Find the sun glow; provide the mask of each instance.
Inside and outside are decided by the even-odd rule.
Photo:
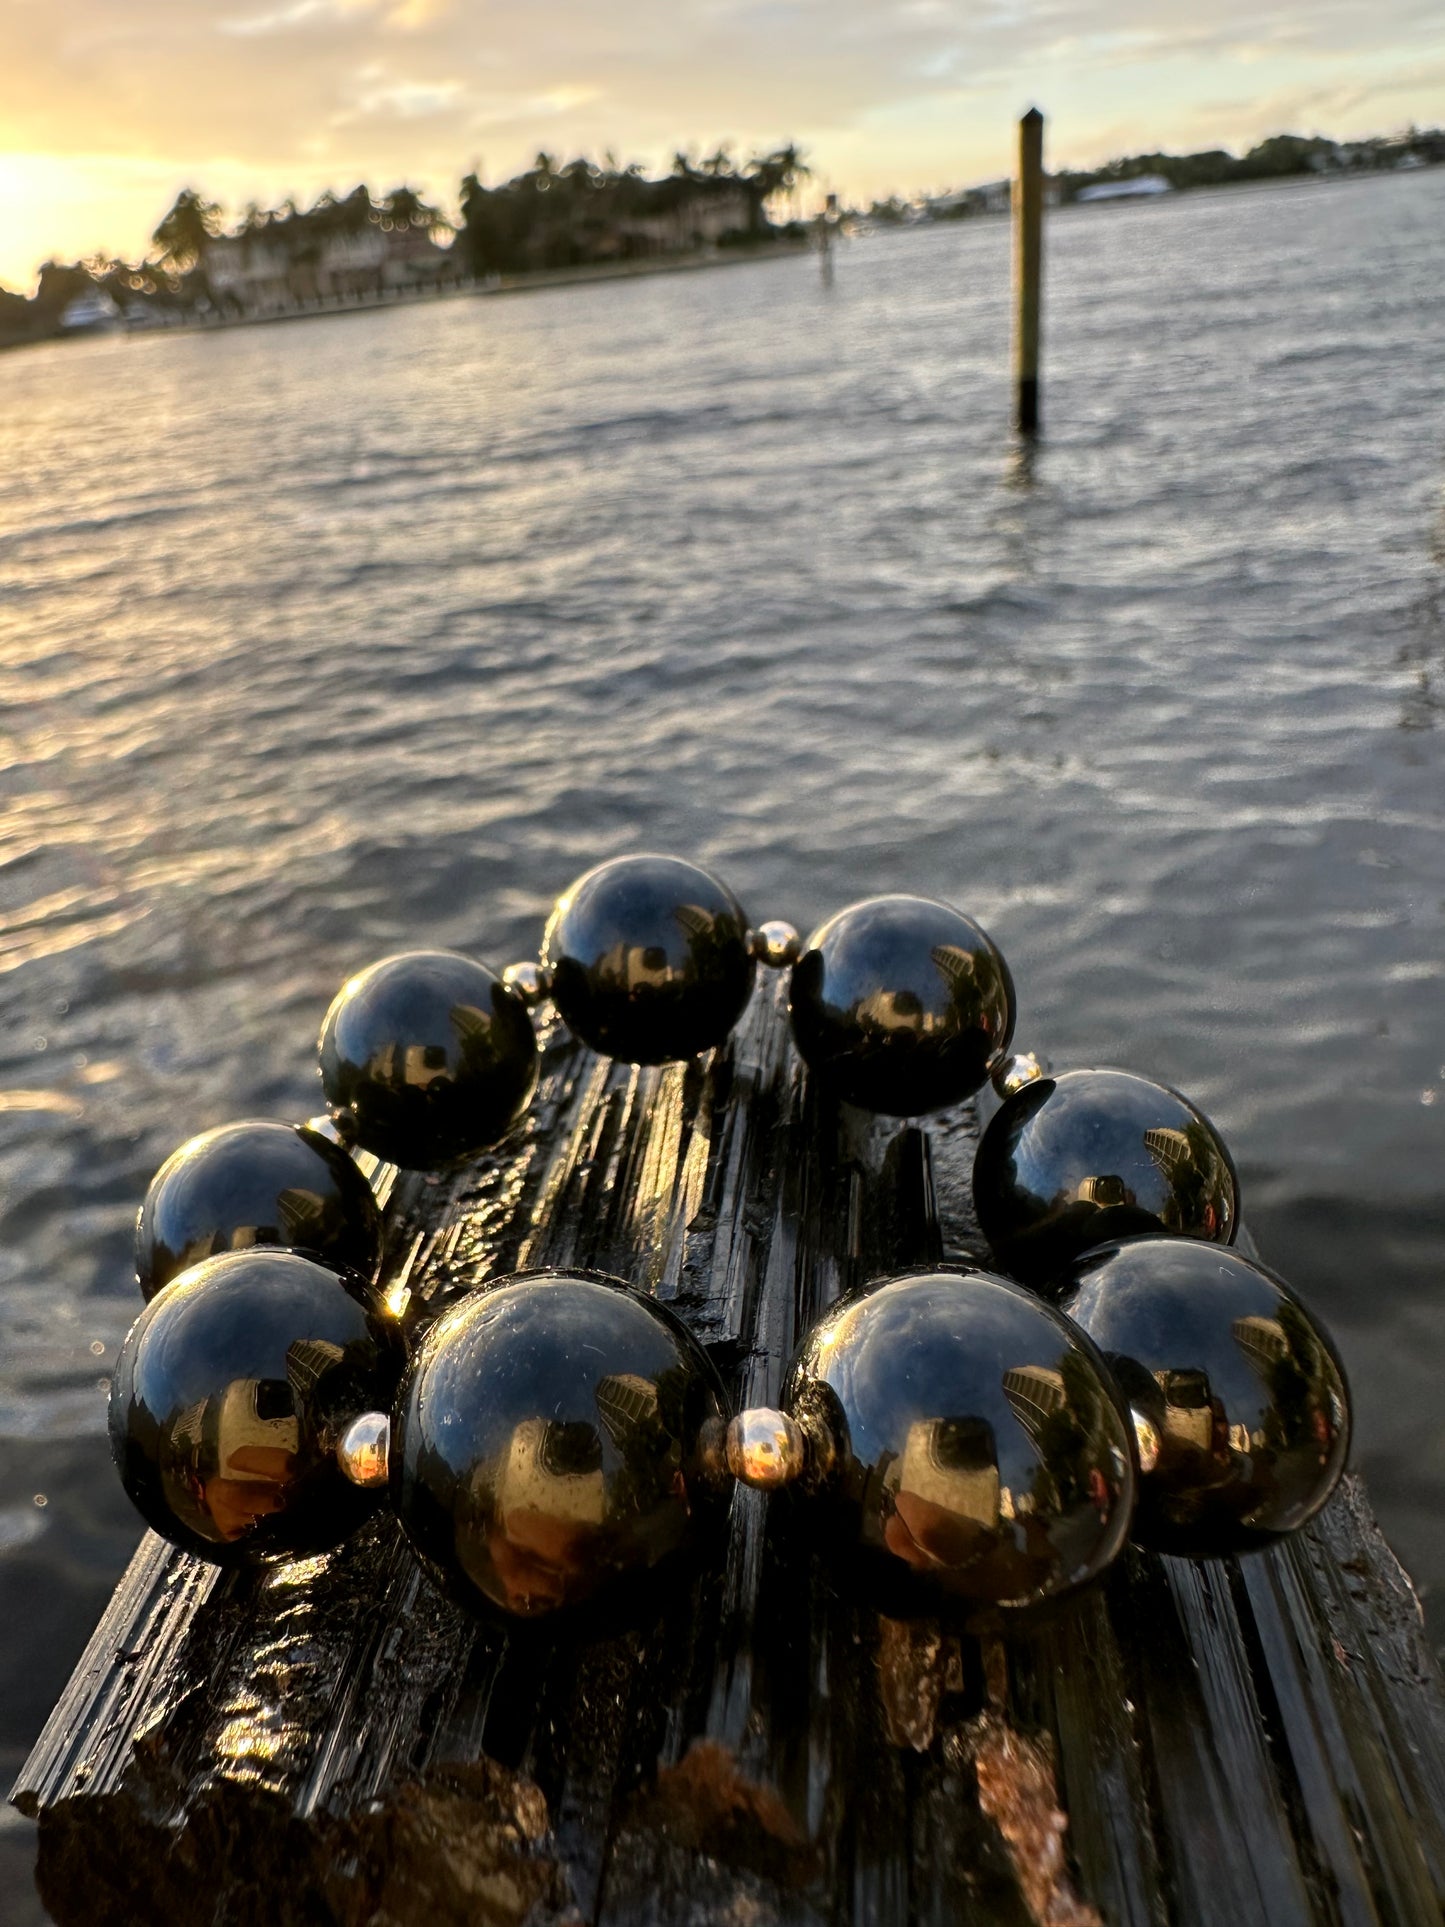
[[[155,208],[157,219],[175,190],[175,161],[109,154],[0,151],[0,283],[14,291],[30,292],[39,265],[48,259],[72,260],[93,254],[135,253],[139,208]]]

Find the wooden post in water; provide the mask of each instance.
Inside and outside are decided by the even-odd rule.
[[[1035,108],[1024,115],[1019,125],[1019,162],[1013,190],[1015,322],[1014,355],[1015,391],[1015,424],[1021,434],[1036,435],[1040,425],[1039,390],[1042,278],[1043,154],[1044,116]]]

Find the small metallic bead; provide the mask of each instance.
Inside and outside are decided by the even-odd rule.
[[[996,1093],[1002,1098],[1010,1097],[1048,1075],[1046,1063],[1036,1054],[1030,1052],[1014,1054],[1001,1059],[991,1072],[991,1082]]]
[[[307,1120],[305,1128],[323,1137],[345,1150],[352,1151],[356,1141],[356,1127],[354,1114],[347,1108],[336,1112],[319,1114]]]
[[[387,1485],[389,1474],[390,1420],[387,1414],[373,1411],[362,1414],[348,1426],[337,1445],[336,1456],[343,1473],[354,1484],[367,1489]]]
[[[758,1489],[768,1490],[783,1486],[800,1477],[806,1468],[806,1442],[801,1428],[789,1414],[769,1407],[747,1408],[732,1419],[728,1427],[726,1444],[728,1469],[737,1481]]]
[[[529,1009],[537,1007],[550,996],[551,986],[549,975],[535,962],[525,961],[507,965],[502,974],[502,981]]]
[[[802,955],[802,939],[797,929],[787,921],[775,920],[764,923],[750,934],[750,946],[753,957],[765,966],[776,969],[790,968]]]
[[[1149,1418],[1136,1407],[1130,1407],[1130,1415],[1135,1435],[1141,1472],[1152,1473],[1158,1464],[1161,1450],[1161,1439],[1158,1431]]]

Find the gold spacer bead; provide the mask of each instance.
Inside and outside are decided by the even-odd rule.
[[[342,1472],[351,1483],[364,1488],[375,1488],[387,1485],[389,1474],[390,1421],[387,1413],[367,1412],[354,1419],[343,1433],[336,1448],[336,1456]]]
[[[786,921],[777,920],[766,922],[750,933],[750,948],[755,959],[769,968],[780,969],[792,967],[801,957],[803,946],[800,934],[796,928]]]
[[[776,1489],[799,1478],[806,1469],[807,1456],[805,1435],[790,1415],[772,1408],[758,1407],[739,1412],[728,1425],[726,1448],[728,1470],[737,1481],[759,1490]]]
[[[994,1089],[1001,1098],[1008,1098],[1048,1075],[1047,1062],[1034,1053],[1018,1053],[1002,1059],[991,1069],[990,1078]]]
[[[528,1009],[535,1008],[549,997],[551,987],[549,975],[535,962],[519,962],[507,966],[502,973],[503,984],[517,996]]]

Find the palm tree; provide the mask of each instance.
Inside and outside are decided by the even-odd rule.
[[[203,262],[206,249],[220,231],[222,209],[218,204],[205,201],[197,191],[187,188],[179,193],[172,207],[162,219],[152,237],[153,244],[158,248],[160,263],[175,273],[183,273]]]
[[[415,190],[406,185],[390,190],[381,203],[383,223],[389,221],[394,229],[423,228],[429,231],[444,225],[440,210],[422,200]]]
[[[791,142],[767,155],[755,156],[750,160],[745,171],[754,184],[762,200],[766,201],[779,192],[792,192],[802,179],[810,177],[811,170],[803,159],[802,151]]]
[[[754,155],[744,170],[753,195],[752,226],[757,233],[766,225],[766,203],[780,193],[793,194],[802,179],[811,175],[801,150],[791,141],[783,147],[765,155]]]
[[[368,187],[363,183],[358,185],[337,204],[338,225],[343,232],[354,235],[363,232],[375,219],[375,212]]]

